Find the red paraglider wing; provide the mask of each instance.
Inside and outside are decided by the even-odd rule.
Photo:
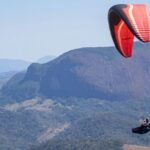
[[[111,34],[116,47],[121,54],[125,57],[131,57],[132,55],[132,49],[133,45],[134,37],[135,36],[140,40],[143,42],[150,42],[150,20],[148,11],[146,6],[142,4],[135,4],[125,5],[121,4],[123,5],[116,5],[110,8],[108,17]]]
[[[114,26],[114,32],[116,39],[117,44],[118,44],[117,46],[123,56],[127,57],[131,57],[132,53],[132,48],[134,37],[133,33],[131,32],[123,20],[121,19],[118,25]]]

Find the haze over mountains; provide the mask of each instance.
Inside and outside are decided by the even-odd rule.
[[[0,59],[0,73],[4,72],[15,71],[19,71],[27,69],[27,68],[31,63],[32,62],[22,61],[24,60],[10,59]]]
[[[13,71],[17,71],[15,72],[19,71],[26,70],[28,67],[32,62],[22,60],[16,59],[0,59],[0,73],[8,72]],[[56,57],[54,56],[48,55],[50,56],[46,56],[38,59],[37,62],[42,64],[43,63],[44,63],[48,62],[54,59]]]

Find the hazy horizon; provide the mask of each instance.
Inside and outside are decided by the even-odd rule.
[[[89,0],[83,0],[71,1],[65,0],[61,1],[55,0],[49,0],[39,1],[41,0],[23,1],[15,0],[13,1],[7,0],[0,3],[0,16],[1,20],[0,29],[0,58],[19,59],[30,61],[35,61],[40,58],[48,55],[52,55],[57,56],[69,50],[82,47],[96,47],[111,46],[113,45],[111,37],[109,31],[107,19],[107,15],[109,8],[113,5],[120,3],[144,3],[148,5],[150,10],[150,0],[111,0],[107,1]]]

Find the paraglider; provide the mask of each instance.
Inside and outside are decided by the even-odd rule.
[[[120,5],[116,5],[110,8],[108,15],[108,19],[111,35],[115,45],[117,49],[120,53],[122,55],[125,57],[131,57],[132,55],[132,49],[134,40],[134,36],[143,42],[150,42],[150,19],[148,11],[147,6],[143,4],[118,4]]]
[[[108,19],[110,31],[112,38],[116,48],[121,55],[127,58],[132,56],[132,50],[134,41],[134,37],[135,37],[141,41],[144,42],[150,42],[150,17],[149,15],[147,6],[143,4],[121,4],[113,6],[109,9],[108,15]],[[135,128],[132,128],[132,133],[140,134],[144,134],[149,132],[150,130],[150,124],[148,119],[146,118],[144,118],[140,124],[140,126]]]
[[[149,119],[147,118],[142,119],[142,122],[141,122],[139,127],[133,128],[132,127],[132,131],[133,133],[142,134],[148,133],[150,130],[150,126]]]

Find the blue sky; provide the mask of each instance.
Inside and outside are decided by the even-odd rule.
[[[22,59],[27,60],[34,61],[39,58],[48,55],[53,55],[57,56],[69,50],[82,47],[94,46],[108,46],[113,45],[110,35],[107,20],[107,14],[108,10],[112,5],[120,3],[143,3],[147,4],[150,9],[150,0],[77,0],[73,1],[69,0],[11,0],[6,0],[4,1],[0,1],[0,58],[5,58]]]

